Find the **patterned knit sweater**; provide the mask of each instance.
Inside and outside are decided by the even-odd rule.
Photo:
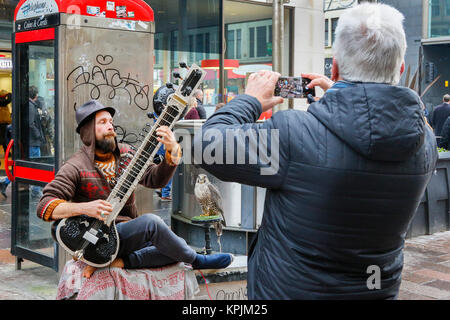
[[[113,186],[114,184],[115,179],[116,175],[115,173],[116,163],[115,158],[112,152],[108,153],[101,153],[98,151],[96,151],[95,156],[95,163],[97,167],[105,177],[110,185]]]

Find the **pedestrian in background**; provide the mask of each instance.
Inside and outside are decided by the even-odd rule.
[[[435,107],[433,112],[432,115],[431,124],[434,129],[434,132],[436,136],[441,136],[442,130],[444,123],[450,115],[450,95],[446,93],[443,97],[443,103]],[[439,145],[440,138],[437,138],[437,142]]]
[[[204,107],[203,106],[203,92],[201,89],[197,89],[194,93],[194,96],[197,101],[197,111],[199,115],[200,119],[206,119],[206,111]]]
[[[450,148],[450,116],[449,116],[444,123],[441,132],[441,137],[439,140],[439,147],[449,150]]]
[[[8,177],[5,177],[0,183],[0,200],[4,200],[7,198],[6,191],[7,188],[11,181],[10,181]],[[7,146],[12,138],[12,124],[9,124],[6,128],[5,132],[5,136],[4,138]],[[6,148],[5,150],[5,159],[6,157]]]
[[[188,111],[185,116],[184,119],[187,120],[195,120],[200,119],[200,116],[198,110],[198,103],[196,98],[191,97],[188,102]]]
[[[4,151],[5,152],[6,152],[7,142],[6,144],[5,135],[6,127],[11,124],[11,114],[10,110],[8,106],[12,101],[12,94],[8,92],[5,90],[0,90],[0,142],[3,147]]]

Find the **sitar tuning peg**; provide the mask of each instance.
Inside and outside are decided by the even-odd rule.
[[[187,68],[185,69],[189,70],[189,68],[186,63],[187,62],[179,62],[180,67],[183,68]]]
[[[176,78],[183,80],[183,79],[180,74],[181,73],[175,72],[173,72],[173,77]]]

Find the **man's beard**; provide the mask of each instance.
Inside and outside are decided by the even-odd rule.
[[[109,135],[100,140],[96,140],[96,149],[98,149],[103,153],[107,153],[112,152],[116,149],[115,135]]]

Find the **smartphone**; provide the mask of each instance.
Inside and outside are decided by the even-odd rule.
[[[307,86],[311,81],[311,79],[299,77],[280,77],[276,84],[274,94],[276,96],[280,96],[284,98],[306,98],[310,94],[315,97],[315,88],[308,88]]]

